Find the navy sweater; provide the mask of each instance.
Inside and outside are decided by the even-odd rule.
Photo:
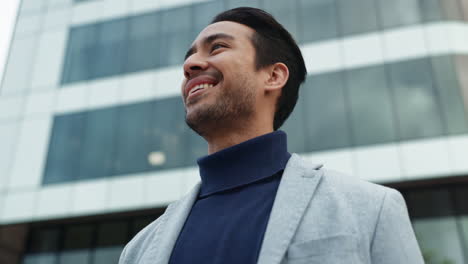
[[[227,264],[232,263],[241,264],[256,263],[262,243],[271,210],[284,168],[291,155],[287,152],[287,143],[286,134],[280,130],[247,141],[204,157],[197,160],[202,181],[201,189],[175,245],[169,263],[174,264],[222,263]]]

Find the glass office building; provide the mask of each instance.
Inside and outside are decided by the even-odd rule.
[[[299,153],[312,162],[364,179],[399,189],[405,197],[417,237],[428,264],[468,264],[468,0],[194,0],[22,0],[0,91],[0,263],[83,264],[116,263],[124,244],[145,225],[158,217],[169,203],[180,198],[199,180],[195,159],[206,154],[206,143],[186,127],[179,87],[183,77],[181,67],[185,53],[195,36],[218,12],[237,6],[261,7],[272,13],[298,40],[306,62],[308,73],[297,107],[282,129],[288,133],[289,151]]]

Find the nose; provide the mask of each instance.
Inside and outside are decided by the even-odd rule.
[[[192,78],[195,75],[207,69],[208,68],[208,64],[206,60],[197,53],[195,53],[186,59],[183,65],[184,73],[185,78],[188,79]]]

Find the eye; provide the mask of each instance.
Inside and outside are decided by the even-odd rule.
[[[214,52],[216,50],[221,49],[219,48],[224,48],[227,46],[221,43],[215,43],[211,46],[211,50],[209,51]]]

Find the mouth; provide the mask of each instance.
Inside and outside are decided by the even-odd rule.
[[[202,75],[204,76],[199,76],[187,82],[185,95],[186,101],[188,101],[192,98],[198,97],[199,96],[212,88],[217,86],[220,81],[220,77],[219,79],[218,76]]]
[[[199,84],[190,89],[187,98],[194,96],[203,92],[203,90],[214,87],[216,85],[212,83],[201,83],[203,84]]]

